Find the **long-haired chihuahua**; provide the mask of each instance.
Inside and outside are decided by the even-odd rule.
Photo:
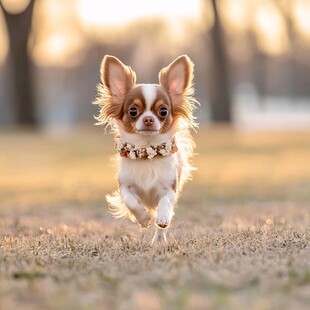
[[[166,231],[172,220],[177,200],[184,184],[190,177],[192,169],[191,160],[195,144],[188,129],[196,126],[195,119],[193,115],[197,102],[194,97],[193,80],[193,64],[189,57],[185,55],[179,57],[159,72],[159,84],[136,84],[136,74],[130,67],[125,65],[115,57],[106,55],[103,60],[101,67],[101,83],[98,87],[98,95],[94,103],[100,106],[100,111],[97,122],[111,128],[115,134],[115,145],[118,162],[118,190],[106,197],[111,213],[117,218],[127,217],[136,222],[143,228],[148,228],[154,219],[156,232],[152,240],[152,244],[162,240],[166,242]]]

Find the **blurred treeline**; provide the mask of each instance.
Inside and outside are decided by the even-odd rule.
[[[0,125],[21,124],[48,126],[58,126],[94,122],[93,117],[97,108],[91,104],[96,95],[96,86],[99,82],[99,67],[104,54],[113,54],[137,71],[138,82],[157,83],[158,71],[180,54],[188,54],[195,63],[195,76],[196,94],[201,106],[198,116],[200,122],[212,120],[230,122],[232,118],[232,108],[242,93],[250,93],[258,98],[262,105],[266,97],[291,98],[292,106],[296,98],[310,98],[310,3],[306,0],[238,0],[200,0],[200,16],[193,18],[175,20],[171,23],[164,18],[148,16],[119,25],[98,25],[81,19],[81,7],[78,0],[61,1],[57,0],[0,0],[1,6],[0,22],[3,50],[3,55],[0,70]],[[16,12],[6,4],[10,1],[25,2],[24,7]],[[103,1],[107,7],[110,1]],[[185,3],[175,1],[176,5]],[[91,12],[85,17],[91,17]]]

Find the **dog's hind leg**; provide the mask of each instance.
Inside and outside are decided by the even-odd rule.
[[[163,242],[166,243],[167,241],[166,233],[166,229],[160,229],[157,227],[156,226],[156,231],[151,243],[151,245],[153,245],[159,242]]]
[[[122,185],[121,187],[120,185],[120,192],[123,200],[126,206],[131,212],[134,216],[137,221],[142,228],[148,228],[152,221],[152,217],[150,213],[151,212],[146,211],[145,209],[139,200],[133,192],[131,192],[129,187],[127,186]]]

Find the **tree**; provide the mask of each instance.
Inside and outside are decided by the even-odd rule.
[[[223,35],[223,31],[218,11],[216,0],[211,0],[214,18],[214,22],[213,26],[210,31],[211,45],[211,50],[209,79],[210,83],[209,92],[209,97],[211,104],[211,117],[214,122],[231,122],[231,100],[229,86],[228,72],[227,59]]]
[[[13,96],[13,101],[15,108],[17,122],[21,124],[35,125],[37,121],[35,115],[35,102],[32,82],[31,61],[27,49],[28,41],[31,29],[33,10],[34,4],[34,0],[30,0],[29,4],[25,10],[17,14],[14,14],[7,11],[0,0],[0,6],[3,10],[9,39],[9,47],[10,66],[12,74]]]

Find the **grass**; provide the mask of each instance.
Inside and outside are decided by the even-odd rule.
[[[142,232],[135,224],[122,220],[113,220],[107,211],[104,195],[116,187],[109,158],[113,151],[112,136],[104,136],[100,128],[90,129],[84,128],[73,135],[57,137],[42,133],[1,131],[0,137],[0,309],[242,309],[308,309],[310,304],[310,133],[245,133],[221,128],[201,129],[195,137],[197,143],[196,170],[193,181],[186,186],[169,233],[167,245],[150,247],[153,228]]]

